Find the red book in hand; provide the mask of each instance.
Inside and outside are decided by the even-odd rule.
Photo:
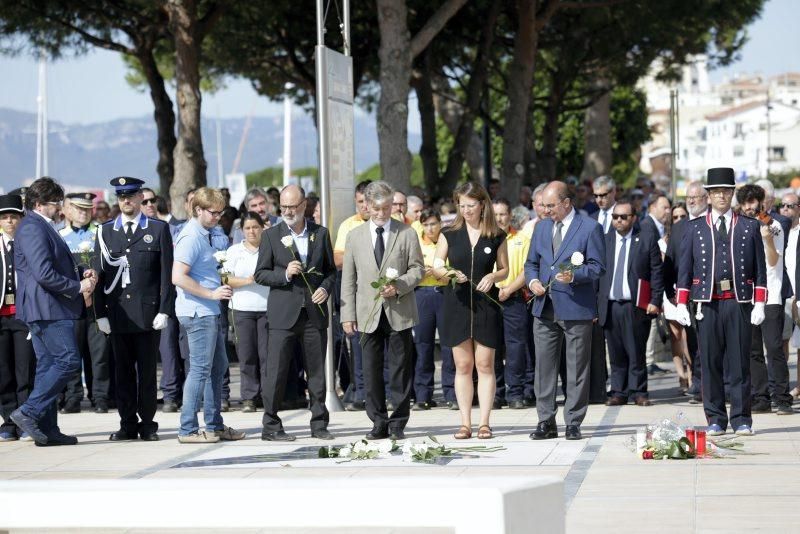
[[[636,306],[644,310],[646,310],[651,301],[651,286],[649,280],[640,279],[638,280],[637,289]]]

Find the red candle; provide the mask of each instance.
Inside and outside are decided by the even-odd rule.
[[[698,456],[703,456],[706,452],[706,431],[705,427],[701,428],[695,428],[695,442],[696,452]]]
[[[691,444],[696,447],[696,441],[695,432],[694,428],[687,428],[686,427],[685,432],[686,437]]]

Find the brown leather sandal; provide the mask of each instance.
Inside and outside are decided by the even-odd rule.
[[[470,428],[462,424],[454,435],[454,439],[468,439],[472,437],[472,433]]]
[[[487,425],[481,425],[478,430],[477,437],[479,439],[489,439],[493,438],[492,429]]]

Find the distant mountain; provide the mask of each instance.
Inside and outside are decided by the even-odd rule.
[[[101,188],[107,187],[109,178],[120,175],[140,176],[153,184],[158,184],[155,168],[157,161],[155,124],[150,116],[90,124],[67,124],[55,121],[49,122],[49,174],[63,183]],[[36,115],[0,107],[0,186],[7,191],[32,178],[35,172]],[[282,116],[254,117],[238,169],[246,173],[272,166],[278,166],[283,153],[283,131]],[[317,136],[314,123],[308,115],[298,113],[294,116],[292,159],[293,168],[317,166]],[[379,160],[377,135],[374,116],[357,116],[355,120],[356,156],[356,172],[362,171]],[[221,120],[223,167],[225,173],[230,172],[237,152],[245,122],[243,118]],[[205,118],[202,123],[205,155],[208,166],[208,180],[211,185],[217,181],[216,121]],[[419,136],[411,134],[409,138],[409,147],[419,147]]]

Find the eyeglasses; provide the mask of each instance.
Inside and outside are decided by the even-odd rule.
[[[281,212],[286,211],[292,211],[297,210],[300,206],[306,202],[306,199],[303,200],[295,205],[280,205]]]
[[[405,202],[396,202],[391,205],[398,207],[406,206],[408,204]]]
[[[612,219],[615,220],[620,220],[627,221],[628,219],[629,218],[634,216],[631,214],[612,214]]]
[[[598,199],[601,199],[606,197],[611,194],[611,192],[608,192],[604,193],[594,193],[594,197]]]
[[[686,218],[688,216],[684,215],[673,215],[672,218],[673,221],[678,221]]]
[[[150,199],[146,199],[142,200],[141,204],[144,205],[154,204],[156,203],[156,199],[154,198],[148,198]]]
[[[784,208],[789,209],[796,209],[798,206],[798,204],[783,204],[779,207],[782,209]]]
[[[45,204],[59,207],[63,207],[63,200],[61,201],[57,201],[45,202]]]
[[[213,211],[205,208],[201,208],[208,213],[213,217],[217,218],[221,216],[223,213],[223,211]]]

